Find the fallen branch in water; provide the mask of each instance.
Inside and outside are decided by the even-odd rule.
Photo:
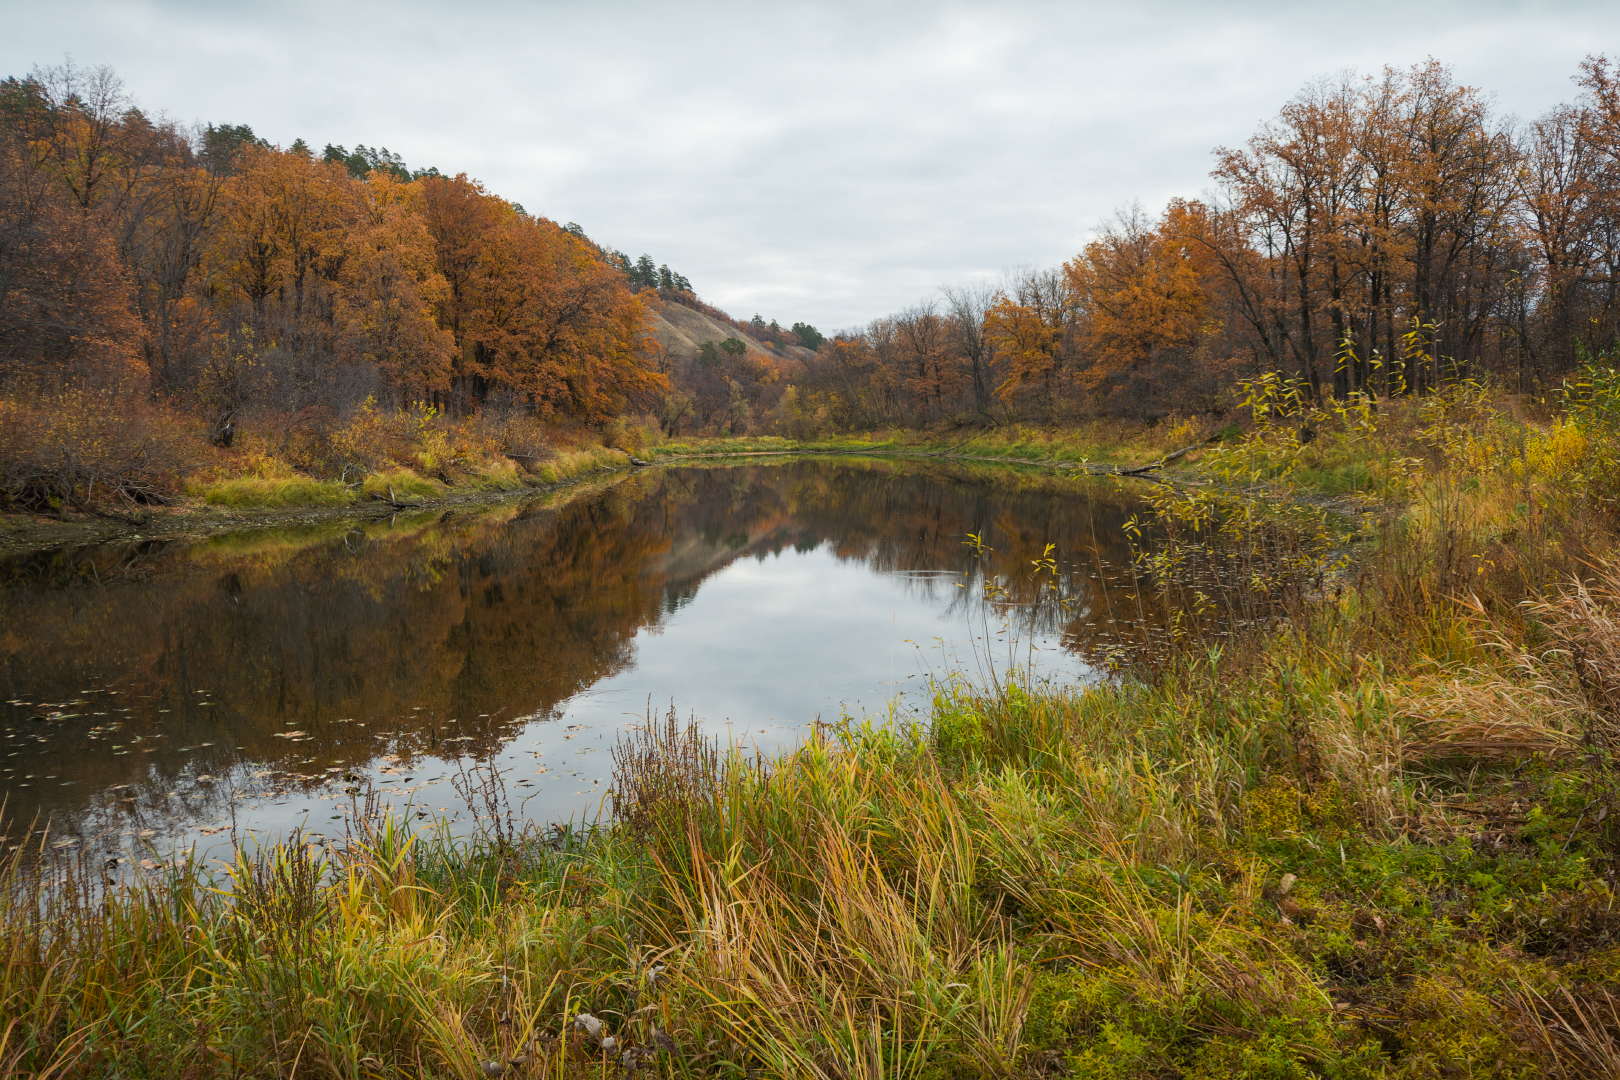
[[[420,500],[414,502],[402,500],[395,492],[390,484],[386,496],[379,492],[375,492],[371,495],[375,500],[385,502],[396,510],[421,508],[423,504]]]
[[[1097,475],[1111,475],[1136,476],[1161,469],[1180,459],[1190,452],[1205,446],[1219,436],[1214,436],[1177,450],[1156,462],[1130,468],[1114,465],[1093,465],[1082,463],[1072,467]]]
[[[948,452],[918,455],[966,460],[1048,467],[1078,471],[1093,475],[1141,476],[1162,469],[1179,460],[1191,451],[1201,448],[1219,439],[1216,435],[1182,448],[1154,462],[1138,466],[1128,466],[1099,463],[1073,462],[1054,459],[1029,459],[1000,456],[961,455]]]

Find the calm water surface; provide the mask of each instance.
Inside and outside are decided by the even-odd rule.
[[[238,534],[201,543],[146,542],[41,554],[0,563],[1,787],[13,845],[30,820],[64,848],[102,844],[125,856],[163,858],[179,846],[220,847],[232,836],[341,835],[357,794],[370,789],[417,812],[469,816],[465,771],[473,762],[501,769],[515,810],[540,821],[596,816],[605,800],[615,739],[670,707],[764,753],[792,747],[818,718],[927,712],[931,682],[957,672],[982,683],[1028,663],[1038,678],[1084,682],[1155,613],[1140,610],[1129,588],[1130,553],[1120,528],[1137,507],[1108,483],[892,460],[817,459],[758,465],[653,470],[543,500],[477,512]],[[1052,543],[1057,573],[1035,568]]]

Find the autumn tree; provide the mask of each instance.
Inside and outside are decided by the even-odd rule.
[[[1369,391],[1422,391],[1474,364],[1498,347],[1490,338],[1526,269],[1524,240],[1514,223],[1519,150],[1475,89],[1457,84],[1444,66],[1432,61],[1403,72],[1391,69],[1358,87],[1347,79],[1315,84],[1290,103],[1241,150],[1218,149],[1217,177],[1228,201],[1217,257],[1273,370],[1302,377],[1316,395]]]
[[[422,182],[402,182],[394,172],[374,172],[358,190],[360,217],[347,232],[338,282],[340,286],[334,316],[344,349],[355,359],[375,364],[385,378],[405,391],[406,397],[423,397],[448,390],[455,352],[454,336],[435,318],[447,303],[448,283],[438,268],[433,240],[425,216]]]
[[[1048,416],[1054,413],[1072,370],[1072,333],[1078,311],[1076,298],[1062,272],[1055,270],[1026,270],[1016,273],[985,316],[986,337],[1008,364],[1007,375],[995,392],[1005,401],[1037,395]]]
[[[1207,234],[1204,206],[1174,199],[1158,223],[1148,222],[1137,208],[1120,214],[1114,223],[1063,268],[1065,286],[1077,303],[1077,380],[1092,401],[1103,401],[1123,392],[1135,401],[1164,396],[1162,389],[1200,383],[1212,368],[1225,375],[1224,357],[1214,355],[1216,334],[1224,328],[1216,309],[1219,269],[1202,237]]]
[[[8,80],[0,89],[0,218],[0,385],[59,380],[64,376],[116,382],[145,376],[137,351],[141,327],[133,309],[132,289],[104,215],[93,211],[99,197],[111,188],[110,145],[118,141],[109,131],[109,111],[118,104],[116,83],[103,71],[92,82],[93,99],[83,107],[74,99],[75,75],[69,74],[29,80]]]
[[[1246,293],[1259,308],[1250,319],[1271,331],[1269,344],[1275,361],[1306,380],[1314,393],[1320,397],[1325,379],[1336,389],[1342,381],[1332,359],[1343,335],[1347,286],[1356,252],[1350,225],[1362,179],[1362,161],[1355,151],[1358,134],[1356,89],[1346,81],[1317,83],[1283,108],[1275,122],[1266,125],[1250,141],[1247,151],[1218,150],[1219,163],[1213,174],[1227,186],[1248,227],[1245,239],[1262,253],[1267,282],[1247,282]]]
[[[986,332],[986,316],[996,300],[996,291],[987,283],[965,283],[941,288],[941,296],[947,315],[951,345],[965,373],[967,382],[972,394],[972,406],[979,414],[988,414],[992,401],[994,349]]]
[[[921,419],[930,419],[943,415],[948,401],[953,401],[964,380],[953,345],[948,319],[942,317],[933,301],[925,301],[903,311],[893,319],[894,342],[900,367],[897,374]]]
[[[480,262],[484,248],[502,214],[499,201],[489,196],[480,184],[461,173],[452,178],[439,177],[423,179],[423,210],[428,231],[434,243],[436,265],[447,286],[438,306],[438,323],[452,334],[453,350],[451,380],[462,385],[481,377],[470,358],[472,344],[467,335],[477,320]]]
[[[514,216],[503,221],[486,249],[478,279],[479,317],[470,337],[482,374],[519,391],[537,413],[600,420],[622,411],[629,402],[659,388],[665,381],[642,362],[648,346],[648,313],[644,301],[630,294],[620,277],[582,241],[548,221]]]

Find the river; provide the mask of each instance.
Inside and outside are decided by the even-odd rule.
[[[388,521],[245,532],[201,542],[151,541],[37,553],[0,562],[0,669],[4,746],[0,775],[8,846],[33,841],[155,865],[186,849],[219,853],[233,840],[277,838],[297,829],[316,842],[341,835],[367,793],[421,819],[466,823],[479,811],[474,769],[498,769],[513,813],[537,822],[590,820],[607,810],[614,740],[670,707],[752,752],[775,753],[797,744],[817,721],[887,716],[926,719],[933,692],[954,677],[984,685],[1015,677],[1075,683],[1091,681],[1166,616],[1136,596],[1124,524],[1140,507],[1109,481],[901,459],[821,458],[647,470],[593,486],[475,512],[403,514]]]

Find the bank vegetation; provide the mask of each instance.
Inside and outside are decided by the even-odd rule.
[[[1044,1076],[1599,1076],[1620,1065],[1620,831],[1620,566],[1614,552],[1620,375],[1591,366],[1552,407],[1465,383],[1376,407],[1369,397],[1316,409],[1306,384],[1264,379],[1244,387],[1249,429],[1191,454],[1151,488],[1138,562],[1142,588],[1173,592],[1189,618],[1095,687],[942,682],[927,726],[848,717],[780,760],[754,761],[667,716],[617,748],[613,823],[545,830],[515,822],[487,765],[479,836],[455,839],[444,826],[375,814],[334,851],[298,843],[240,852],[231,866],[166,865],[120,883],[44,844],[7,853],[0,993],[0,1059],[10,1073],[57,1076]]]

